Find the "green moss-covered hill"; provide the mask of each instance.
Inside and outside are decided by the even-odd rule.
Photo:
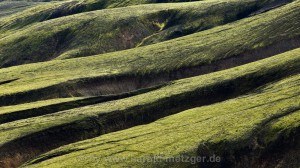
[[[0,168],[29,167],[41,168],[106,167],[196,167],[287,168],[299,168],[300,161],[300,0],[223,0],[181,1],[135,0],[130,1],[112,0],[90,0],[72,1],[0,1]]]

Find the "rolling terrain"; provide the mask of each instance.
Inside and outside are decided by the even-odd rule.
[[[130,1],[110,0],[58,1],[27,1],[0,1],[0,168],[19,167],[49,168],[72,167],[225,167],[298,168],[300,163],[300,0],[205,0],[201,1],[179,0],[134,0]],[[217,161],[206,160],[212,156],[217,157]]]

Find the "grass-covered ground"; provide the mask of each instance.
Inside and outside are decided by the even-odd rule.
[[[164,78],[149,84],[154,85],[157,83],[187,76],[192,76],[228,68],[274,55],[300,46],[299,39],[300,32],[299,28],[300,4],[298,0],[296,2],[260,15],[238,21],[234,23],[221,26],[191,35],[157,44],[134,49],[81,58],[62,60],[49,61],[44,63],[31,64],[15,67],[0,69],[0,81],[11,81],[4,84],[0,85],[0,99],[6,104],[11,104],[38,99],[45,97],[62,97],[73,96],[68,92],[75,90],[77,94],[85,96],[91,93],[78,90],[76,85],[92,87],[88,84],[96,82],[89,82],[96,78],[100,80],[103,86],[99,86],[94,89],[95,94],[110,94],[131,91],[138,88],[134,80],[128,81],[125,80],[128,77],[140,78],[141,81],[147,81],[147,75],[153,76],[164,73]],[[117,83],[122,79],[126,82]],[[32,95],[29,100],[27,95]]]
[[[294,158],[287,158],[283,157],[293,151],[293,148],[299,152],[300,104],[300,76],[296,75],[263,87],[245,96],[208,106],[197,108],[193,108],[182,112],[159,120],[153,123],[118,132],[108,134],[92,139],[65,146],[44,155],[24,167],[81,167],[85,166],[90,167],[198,167],[199,165],[211,165],[218,164],[223,167],[238,164],[243,165],[245,161],[252,159],[253,167],[263,157],[269,159],[268,166],[284,167],[289,164],[292,167],[299,165],[299,154],[289,156]],[[284,153],[269,153],[266,157],[262,151],[273,150],[271,146],[279,141],[291,142],[289,148],[285,149]],[[213,155],[221,157],[220,162],[212,164],[206,163],[207,161],[197,163],[193,158],[203,156],[213,156]],[[171,162],[170,159],[183,157],[191,158],[187,161],[181,160],[178,162]],[[248,156],[238,153],[244,150],[248,150],[253,154]],[[155,157],[159,158],[157,162],[152,161]],[[298,134],[297,139],[292,138],[296,134]],[[279,165],[286,162],[285,166]],[[284,145],[280,147],[284,150]]]
[[[297,73],[300,61],[299,49],[293,51],[239,67],[197,77],[180,80],[155,91],[125,99],[59,112],[52,114],[7,123],[0,125],[0,144],[2,144],[0,150],[4,152],[0,157],[3,161],[8,156],[18,157],[15,155],[20,153],[20,161],[26,160],[39,153],[59,146],[67,143],[97,136],[115,130],[122,129],[136,125],[149,122],[164,116],[179,112],[184,109],[216,102],[245,93],[266,82],[269,82],[287,75]],[[293,94],[298,94],[298,92],[293,92]],[[31,142],[35,142],[33,146]]]
[[[29,1],[0,1],[0,74],[0,168],[20,167],[188,167],[225,167],[298,168],[300,164],[300,114],[300,21],[300,0],[228,0],[182,1],[139,0],[130,1],[108,0],[58,1],[41,2],[28,0]],[[211,163],[210,156],[219,161]]]
[[[47,14],[36,12],[35,7],[26,11],[2,19],[2,37],[0,40],[0,58],[2,67],[49,60],[57,58],[61,59],[88,56],[127,49],[160,42],[172,39],[204,30],[243,18],[260,9],[265,5],[271,3],[272,1],[263,2],[255,0],[247,0],[247,1],[233,0],[227,1],[218,0],[184,3],[174,3],[152,4],[102,10],[81,13],[55,19],[51,19],[40,24],[31,24],[28,22],[35,21],[40,17],[53,18]],[[45,8],[49,10],[48,4],[45,4],[40,10],[45,13]],[[55,6],[52,10],[65,11],[64,9],[58,9]],[[15,27],[22,27],[21,31]],[[72,2],[58,2],[61,3],[74,3]],[[25,17],[30,14],[29,18]],[[20,18],[23,14],[24,18]],[[35,14],[36,16],[30,16]]]
[[[40,3],[42,4],[24,11],[20,11],[16,14],[7,18],[1,20],[0,24],[2,29],[1,32],[6,31],[10,28],[21,28],[24,26],[34,23],[52,19],[66,16],[79,13],[91,11],[96,10],[111,8],[123,7],[142,4],[147,4],[156,3],[156,0],[133,0],[129,1],[109,0],[85,0],[81,1],[54,1],[47,3]],[[3,4],[18,3],[25,3],[29,4],[34,2],[31,1],[22,1],[18,2],[12,1],[4,1]],[[166,3],[171,1],[165,0]]]
[[[27,9],[35,6],[41,4],[39,3],[30,2],[18,1],[3,1],[1,2],[0,3],[0,20],[3,17],[7,17],[16,13],[23,11]]]

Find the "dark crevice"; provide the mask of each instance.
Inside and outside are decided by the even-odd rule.
[[[293,164],[300,164],[299,160],[300,156],[297,152],[300,152],[300,127],[296,128],[291,131],[282,131],[277,133],[278,135],[276,139],[268,143],[264,143],[264,138],[272,128],[268,125],[279,120],[281,118],[292,114],[300,111],[300,106],[296,106],[285,110],[281,113],[273,116],[261,122],[261,124],[257,126],[257,129],[254,129],[248,139],[237,142],[230,142],[224,141],[217,144],[207,144],[204,146],[199,146],[198,151],[198,155],[202,157],[204,156],[208,158],[213,154],[216,155],[221,156],[221,162],[218,163],[206,162],[199,163],[199,167],[204,168],[227,168],[231,167],[238,168],[249,168],[256,167],[263,168],[284,167],[287,165],[294,165],[290,168],[296,168],[295,165]],[[279,167],[281,161],[282,162],[291,159],[293,163],[286,163]],[[294,158],[287,158],[286,155],[287,155]],[[225,149],[220,150],[223,146]]]
[[[150,123],[156,120],[166,116],[178,113],[187,109],[215,103],[240,96],[262,85],[275,80],[278,80],[294,73],[299,73],[300,69],[293,68],[293,71],[285,70],[272,71],[265,74],[260,74],[256,73],[221,82],[220,83],[177,95],[175,96],[162,98],[149,104],[133,106],[124,110],[102,113],[97,116],[90,117],[69,123],[57,126],[14,140],[2,145],[0,148],[0,159],[5,167],[12,164],[17,166],[39,155],[61,146],[86,139],[91,138],[112,132],[129,128],[138,125]]]
[[[134,91],[140,89],[154,86],[174,80],[197,76],[231,68],[253,62],[273,56],[300,47],[300,37],[275,42],[265,47],[246,51],[242,54],[229,57],[217,60],[209,64],[192,67],[184,67],[168,72],[161,72],[156,74],[134,75],[127,75],[110,77],[88,78],[74,80],[40,89],[0,97],[0,106],[17,104],[53,98],[62,98],[76,96],[96,96],[114,94],[120,94]]]
[[[259,157],[256,162],[252,163],[249,167],[253,165],[262,165],[259,167],[266,168],[274,168],[272,167],[281,168],[299,168],[300,164],[300,127],[293,129],[292,131],[286,132],[279,133],[279,134],[276,140],[268,144],[264,145],[265,149],[260,153]],[[244,168],[246,166],[240,165],[236,167],[239,167]],[[262,133],[259,137],[263,137]]]
[[[278,8],[294,1],[295,0],[275,0],[274,2],[266,5],[255,11],[250,12],[248,16],[252,16],[260,14],[267,12],[276,8]]]
[[[18,79],[14,79],[3,81],[1,81],[0,84],[1,85],[7,84],[15,81],[19,79],[17,78]]]
[[[291,67],[291,69],[283,71],[279,69],[262,74],[252,74],[241,77],[237,79],[233,79],[219,84],[188,93],[186,93],[172,97],[165,98],[151,104],[133,107],[124,111],[116,111],[100,115],[91,122],[91,118],[60,126],[51,128],[13,141],[3,145],[0,149],[3,153],[0,160],[4,160],[9,164],[13,163],[18,165],[38,155],[63,145],[111,132],[129,128],[137,125],[149,123],[166,116],[177,113],[190,108],[211,104],[239,96],[248,92],[255,88],[267,83],[299,72],[299,68]],[[154,75],[148,77],[146,81],[144,78],[134,80],[136,85],[136,86],[143,87],[151,82],[156,83],[155,81],[166,81],[164,76],[159,76]],[[250,53],[243,54],[244,58],[250,57],[253,53],[257,52],[261,54],[265,57],[274,53],[282,52],[282,49],[270,51],[272,48],[266,51],[257,51]],[[169,75],[167,79],[175,79],[184,76],[195,75],[194,71],[184,71],[180,73],[176,73]],[[226,66],[213,67],[212,69],[208,68],[208,72],[212,70],[216,70],[235,65],[235,63],[229,62],[232,63]],[[99,83],[97,79],[91,79],[87,80],[84,80],[82,84],[89,83]],[[288,46],[283,48],[285,50],[295,46],[291,45],[287,42]],[[16,156],[21,157],[17,154],[21,154],[22,158],[15,158]],[[195,72],[203,72],[203,69]],[[120,79],[114,78],[115,82]],[[105,80],[108,82],[113,82],[110,80]],[[262,57],[253,57],[257,59]],[[230,60],[237,58],[229,58]],[[128,81],[128,78],[123,79]],[[124,81],[120,80],[121,81],[124,85]],[[83,87],[79,85],[81,89]]]
[[[209,29],[217,26],[222,25],[245,18],[252,14],[269,6],[274,7],[274,6],[278,7],[290,2],[286,0],[280,0],[273,3],[268,0],[263,2],[256,1],[252,3],[249,3],[249,6],[241,5],[236,5],[236,9],[232,10],[225,9],[225,11],[219,10],[223,8],[219,7],[211,7],[207,12],[201,13],[190,13],[184,10],[174,10],[176,9],[162,11],[144,16],[148,23],[157,20],[161,23],[167,22],[162,31],[156,31],[149,34],[144,32],[146,30],[138,28],[139,24],[135,27],[141,32],[134,32],[135,38],[129,41],[121,42],[123,38],[116,40],[119,42],[112,41],[112,45],[103,45],[104,49],[95,49],[91,50],[84,48],[78,53],[77,53],[71,57],[81,57],[102,54],[108,52],[119,51],[135,47],[136,46],[148,45],[184,36]],[[76,34],[70,30],[64,30],[64,31],[53,34],[43,41],[38,48],[26,43],[29,46],[23,48],[24,52],[16,51],[19,56],[15,57],[10,54],[2,60],[1,67],[3,68],[36,62],[42,62],[50,60],[68,51],[68,43],[71,42],[72,36],[76,38]],[[101,9],[106,2],[101,1],[94,4],[81,4],[77,2],[69,2],[49,11],[43,11],[19,22],[13,23],[16,26],[21,28],[34,22],[37,20],[43,21],[83,12],[90,11],[100,8]],[[211,22],[213,16],[217,17],[224,16],[223,21]],[[8,54],[9,53],[16,53],[6,48]],[[151,29],[152,25],[144,25],[150,29]],[[76,29],[80,30],[81,26]],[[199,21],[204,19],[206,21]],[[143,20],[141,17],[137,17]],[[70,49],[74,49],[72,46]]]
[[[215,8],[209,9],[207,13],[210,13],[210,15],[205,14],[201,14],[201,18],[207,20],[207,21],[200,24],[198,23],[202,21],[193,21],[195,18],[200,17],[196,15],[194,16],[187,13],[180,14],[175,10],[168,10],[169,15],[159,14],[164,17],[165,21],[167,20],[166,24],[162,31],[155,33],[157,34],[152,34],[152,38],[145,37],[145,40],[140,43],[139,46],[143,46],[148,45],[155,43],[155,39],[163,38],[163,41],[169,40],[177,38],[198,32],[208,30],[219,25],[212,22],[212,23],[209,22],[211,16],[217,16],[221,15],[224,16],[222,23],[220,25],[226,24],[246,18],[257,14],[266,12],[272,9],[278,8],[289,3],[293,2],[293,0],[277,0],[273,2],[268,1],[262,2],[257,1],[250,5],[246,8],[241,7],[241,10],[237,7],[235,12],[225,10],[224,13],[218,13],[219,11],[218,9],[216,13]],[[198,24],[197,26],[187,26],[186,22],[187,23],[191,24],[191,22]]]
[[[180,76],[187,77],[197,76],[199,75],[206,74],[231,68],[249,63],[261,60],[269,57],[283,53],[300,47],[300,37],[296,37],[296,38],[285,40],[279,42],[275,42],[269,46],[253,50],[250,50],[246,51],[242,54],[229,57],[217,60],[209,64],[192,67],[185,67],[181,68],[174,73],[175,79],[179,79],[182,77]]]
[[[132,92],[124,93],[117,95],[111,95],[101,96],[91,97],[73,101],[60,103],[51,105],[44,106],[36,108],[23,110],[19,111],[16,111],[12,113],[0,114],[0,124],[1,124],[18,120],[23,119],[39,116],[47,114],[51,114],[57,112],[71,109],[85,106],[90,105],[102,103],[106,102],[125,98],[141,94],[158,89],[164,86],[163,84],[160,85],[148,88],[142,89]]]

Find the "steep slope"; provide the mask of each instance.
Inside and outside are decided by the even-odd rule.
[[[110,132],[150,122],[165,116],[173,114],[194,107],[213,103],[240,95],[257,87],[264,84],[299,72],[300,56],[300,48],[292,51],[253,63],[231,69],[192,78],[185,79],[173,82],[162,88],[151,92],[128,98],[59,112],[52,114],[20,120],[3,124],[0,125],[0,160],[5,165],[17,165],[42,153],[66,144],[101,135]],[[293,94],[297,95],[299,93],[293,90]]]
[[[34,12],[38,15],[28,19],[14,18],[9,17],[4,19],[3,25],[1,30],[4,31],[0,40],[0,66],[5,67],[27,63],[37,62],[50,60],[57,57],[61,59],[66,58],[80,57],[133,48],[137,46],[147,45],[183,36],[207,29],[243,18],[256,11],[268,5],[273,3],[273,1],[267,1],[249,0],[245,1],[233,0],[227,1],[214,0],[210,1],[182,3],[141,5],[132,7],[120,8],[90,12],[70,16],[43,22],[39,24],[34,24],[24,29],[19,30],[13,27],[14,21],[19,27],[23,27],[28,24],[31,20],[36,21],[41,17],[53,18],[47,14],[42,14],[35,12],[36,8],[32,11],[28,11],[29,16]],[[40,9],[44,12],[53,8],[46,6]],[[14,16],[19,17],[27,14],[18,14]],[[57,10],[65,12],[65,8]],[[5,32],[6,28],[8,32]]]
[[[75,95],[78,96],[96,96],[110,94],[117,94],[155,85],[172,80],[182,78],[208,73],[236,66],[268,57],[286,51],[299,47],[300,24],[298,18],[300,14],[300,0],[283,7],[273,10],[264,14],[245,19],[243,20],[191,35],[161,43],[119,52],[115,52],[101,55],[65,60],[50,61],[43,63],[31,64],[15,67],[7,68],[0,70],[0,81],[5,83],[0,86],[1,91],[0,94],[1,105],[6,105],[34,101],[47,98],[67,97]]]
[[[0,107],[0,124],[1,124],[22,119],[54,113],[60,111],[81,107],[88,105],[96,104],[125,98],[137,95],[151,91],[162,87],[165,85],[158,85],[158,86],[147,88],[121,94],[113,95],[102,96],[82,97],[59,98],[55,99],[51,99],[21,104],[10,106],[6,106]]]
[[[118,132],[104,135],[96,138],[65,146],[43,155],[23,167],[49,167],[53,168],[60,167],[108,167],[112,166],[121,167],[197,167],[202,166],[213,167],[295,167],[300,164],[299,160],[300,158],[300,98],[299,94],[300,88],[300,74],[263,87],[248,95],[212,105],[204,107],[190,109],[169,117],[157,121],[153,123]]]
[[[53,1],[49,3],[43,4],[25,11],[4,19],[0,20],[0,27],[2,32],[6,30],[6,31],[12,28],[21,28],[25,26],[30,24],[52,19],[66,16],[79,13],[108,8],[124,7],[126,6],[151,3],[158,3],[154,0],[133,0],[129,1],[109,0],[84,0],[82,1]],[[164,2],[173,2],[168,0]],[[26,1],[24,1],[21,2],[26,3]],[[8,1],[3,1],[6,2]]]

